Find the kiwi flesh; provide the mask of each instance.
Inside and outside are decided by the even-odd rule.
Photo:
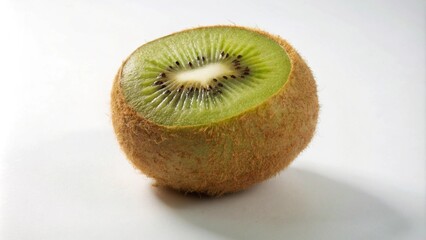
[[[128,159],[146,175],[155,179],[157,185],[169,187],[183,192],[197,192],[216,196],[245,189],[276,174],[287,166],[309,143],[315,131],[319,108],[315,81],[309,68],[297,52],[282,38],[257,29],[234,26],[211,26],[185,30],[153,41],[139,47],[124,61],[115,78],[111,95],[112,121],[117,138]]]

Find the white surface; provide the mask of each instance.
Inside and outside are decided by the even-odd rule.
[[[425,125],[426,121],[425,76],[425,1],[257,1],[169,1],[156,1],[70,1],[64,4],[57,1],[24,1],[2,2],[0,8],[1,46],[0,191],[0,239],[348,239],[425,239]],[[311,145],[289,168],[278,176],[247,191],[217,199],[200,199],[154,188],[149,179],[132,169],[121,152],[112,132],[109,108],[109,94],[113,78],[122,60],[142,43],[194,25],[234,24],[259,27],[288,39],[301,53],[311,67],[318,82],[321,111],[318,131]]]

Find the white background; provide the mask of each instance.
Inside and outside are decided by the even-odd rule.
[[[0,239],[328,239],[425,239],[426,80],[425,1],[209,1],[136,1],[24,1],[2,2],[0,6],[0,70]],[[170,33],[191,27],[215,24],[235,24],[261,28],[288,39],[311,66],[317,81],[321,108],[317,133],[310,145],[289,168],[276,177],[244,192],[217,199],[205,199],[194,196],[188,196],[152,187],[152,181],[132,168],[120,150],[113,133],[110,119],[109,96],[113,78],[123,59],[141,44]]]

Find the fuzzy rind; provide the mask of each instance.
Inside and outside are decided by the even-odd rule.
[[[198,192],[215,196],[242,190],[273,176],[290,164],[312,139],[317,124],[319,107],[317,93],[316,83],[309,68],[294,48],[281,38],[257,29],[243,28],[256,32],[272,39],[282,46],[287,53],[292,64],[292,68],[287,82],[279,92],[260,105],[232,118],[217,123],[199,126],[175,127],[158,125],[146,119],[135,111],[126,101],[120,84],[122,65],[114,80],[111,96],[112,121],[118,141],[127,157],[135,167],[156,180],[157,185],[169,187],[183,192]],[[235,26],[228,27],[244,28]]]

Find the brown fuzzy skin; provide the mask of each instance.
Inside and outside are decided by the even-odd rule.
[[[124,97],[120,83],[122,65],[114,81],[111,97],[112,118],[114,129],[121,147],[134,166],[150,177],[155,178],[157,185],[170,187],[179,191],[204,193],[209,195],[216,196],[245,189],[276,174],[287,166],[309,143],[315,131],[318,117],[319,106],[315,81],[309,68],[296,51],[284,40],[278,36],[274,36],[260,30],[244,28],[264,35],[274,40],[284,48],[290,59],[292,66],[288,81],[278,93],[262,104],[238,116],[213,124],[198,126],[161,126],[146,119],[129,106]]]

